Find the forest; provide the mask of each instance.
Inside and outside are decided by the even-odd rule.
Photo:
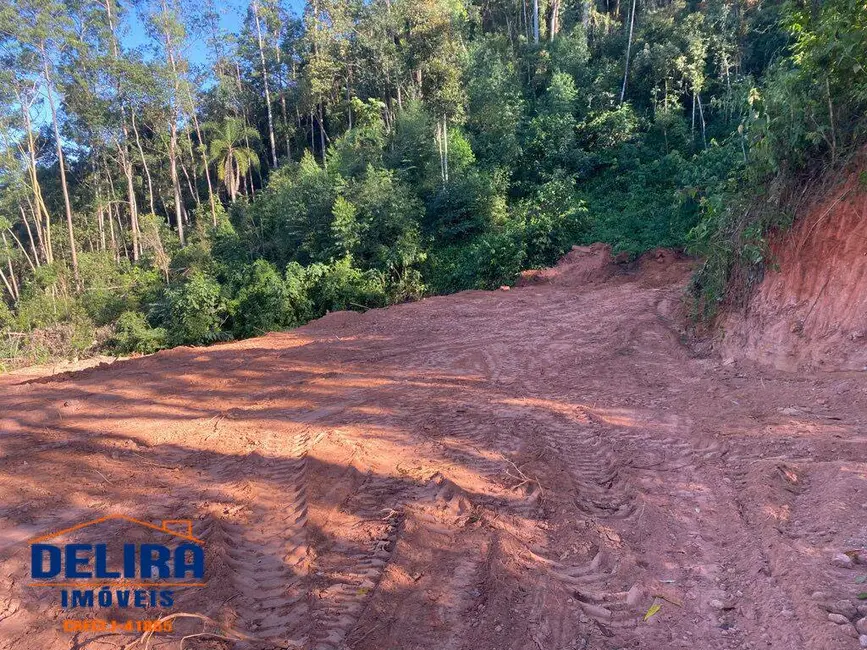
[[[623,0],[311,0],[297,7],[280,0],[251,0],[230,30],[217,0],[0,0],[0,368],[96,353],[128,354],[247,337],[299,325],[333,310],[373,308],[472,288],[489,289],[513,283],[521,270],[551,265],[573,245],[601,241],[632,257],[658,246],[683,249],[704,259],[690,286],[694,317],[706,320],[768,265],[767,235],[786,226],[818,177],[845,164],[863,141],[867,100],[867,5],[857,0]]]

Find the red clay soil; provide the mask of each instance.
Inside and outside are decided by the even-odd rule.
[[[691,263],[660,251],[632,268],[600,266],[604,278],[581,285],[545,283],[500,292],[468,292],[360,314],[337,312],[295,331],[203,349],[182,349],[38,380],[21,374],[0,378],[0,649],[17,650],[139,648],[134,635],[62,633],[64,618],[124,616],[120,611],[63,611],[54,590],[28,587],[29,538],[115,512],[146,521],[193,519],[192,533],[207,543],[206,587],[182,589],[174,610],[204,614],[220,622],[206,631],[246,635],[241,643],[189,638],[183,648],[283,648],[376,650],[743,649],[857,649],[867,603],[858,598],[867,569],[857,551],[867,544],[867,377],[862,373],[793,374],[698,356],[683,344],[675,315]],[[181,648],[181,635],[203,631],[201,621],[153,638],[150,648]],[[110,520],[115,539],[135,539],[132,524]],[[130,614],[152,619],[168,612],[157,608]],[[66,536],[86,543],[94,526]]]
[[[773,264],[745,311],[729,314],[723,326],[725,336],[719,347],[725,357],[751,359],[782,369],[867,370],[867,223],[867,194],[864,190],[864,175],[867,165],[861,163],[838,186],[822,193],[798,221],[793,229],[775,238],[771,248]]]

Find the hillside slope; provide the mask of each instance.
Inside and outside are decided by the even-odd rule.
[[[568,649],[855,649],[859,644],[854,622],[867,612],[857,599],[864,568],[835,556],[864,546],[864,508],[867,501],[867,377],[859,373],[793,375],[694,356],[673,322],[691,263],[660,252],[628,270],[610,266],[604,247],[570,253],[584,283],[569,281],[568,260],[553,274],[511,291],[470,292],[364,313],[334,313],[297,330],[204,349],[183,348],[40,381],[10,374],[0,383],[0,648],[6,650],[129,647],[130,635],[64,635],[59,620],[85,614],[59,610],[56,591],[28,587],[28,538],[109,513],[121,513],[148,521],[188,518],[207,545],[207,587],[180,592],[176,610],[204,613],[250,638],[236,648],[553,650]],[[180,633],[160,637],[161,648],[179,648]],[[228,644],[192,639],[184,648],[216,648]],[[134,533],[115,521],[117,541]],[[82,530],[74,538],[93,542]]]
[[[725,356],[751,359],[783,369],[815,368],[825,370],[867,370],[867,223],[867,194],[864,190],[863,175],[866,167],[862,164],[845,176],[840,183],[816,198],[791,230],[776,236],[771,247],[773,265],[744,311],[730,314],[723,322],[724,338],[720,349]]]

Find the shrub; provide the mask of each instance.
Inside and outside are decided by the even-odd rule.
[[[185,283],[168,287],[162,300],[155,310],[155,317],[167,330],[167,343],[171,346],[186,344],[193,345],[210,343],[226,338],[221,328],[226,316],[226,312],[220,286],[215,279],[196,270]]]
[[[518,130],[525,111],[525,106],[520,90],[520,79],[514,63],[508,59],[508,43],[500,43],[498,39],[488,38],[471,51],[471,74],[468,84],[468,99],[469,103],[468,126],[473,147],[478,153],[482,164],[489,166],[510,166],[520,155]]]
[[[296,262],[292,262],[287,265],[284,276],[284,285],[289,307],[286,325],[291,327],[301,325],[314,318],[314,306],[308,291],[308,273],[306,269]]]
[[[246,272],[243,284],[235,299],[231,302],[230,311],[233,317],[232,329],[235,336],[244,337],[258,335],[292,324],[294,319],[287,289],[283,280],[275,268],[269,262],[260,259],[253,263]]]
[[[333,241],[331,229],[333,205],[342,181],[336,174],[332,176],[319,165],[310,153],[306,152],[299,163],[285,166],[272,174],[267,190],[253,203],[248,211],[251,217],[260,224],[261,232],[255,235],[261,238],[261,246],[266,258],[280,265],[294,260],[304,264],[314,261],[327,261],[331,253]]]
[[[181,249],[173,256],[169,267],[171,275],[175,277],[180,276],[191,276],[197,274],[213,274],[215,270],[214,262],[210,248],[210,241],[202,240],[188,245]]]
[[[143,302],[152,301],[157,293],[161,282],[162,270],[140,266],[133,266],[126,258],[116,263],[111,253],[82,253],[79,258],[80,273],[84,290],[80,296],[81,306],[96,325],[101,326],[113,322],[125,311],[135,311],[140,309]]]
[[[494,180],[490,175],[481,173],[475,169],[471,168],[462,172],[455,172],[450,177],[449,183],[440,185],[427,202],[427,215],[424,220],[425,232],[443,243],[456,243],[462,240],[466,240],[487,230],[492,223],[492,214],[497,196]]]
[[[114,350],[121,354],[139,353],[144,354],[150,354],[167,346],[167,334],[165,329],[151,327],[144,315],[138,312],[128,311],[121,314],[115,325],[115,333],[109,343]]]
[[[2,300],[0,300],[0,330],[8,327],[12,325],[14,321],[14,315],[12,311],[6,303]]]
[[[305,282],[313,303],[313,312],[318,316],[330,311],[353,309],[364,309],[383,306],[387,303],[385,284],[382,274],[372,270],[363,271],[353,266],[349,257],[329,264],[313,264],[305,270]]]
[[[19,366],[44,363],[54,359],[77,358],[88,355],[96,349],[100,342],[96,340],[96,330],[87,318],[60,323],[56,323],[27,332],[0,331],[0,371]]]
[[[350,248],[353,263],[362,268],[373,268],[389,273],[394,272],[400,274],[420,258],[419,223],[423,215],[423,207],[406,185],[401,182],[393,172],[369,167],[361,180],[350,185],[346,190],[346,198],[354,206],[354,214],[340,215],[343,223],[352,225],[351,229],[346,225],[342,225],[344,246],[349,240],[355,243]]]
[[[576,197],[573,180],[558,174],[555,178],[540,187],[531,200],[520,203],[515,211],[522,222],[523,233],[522,238],[526,252],[525,264],[530,267],[538,267],[552,265],[581,238],[588,225],[588,211],[584,204]]]
[[[429,289],[433,293],[449,293],[470,289],[493,289],[505,284],[511,284],[524,266],[526,251],[523,240],[523,229],[521,224],[510,221],[501,227],[483,234],[464,244],[450,246],[434,250],[429,257],[423,273]]]
[[[87,314],[80,302],[70,296],[36,288],[31,286],[18,302],[15,328],[22,331],[28,331],[78,319],[83,320],[88,318]]]
[[[79,271],[82,282],[86,289],[81,296],[81,305],[87,313],[97,324],[102,325],[114,320],[125,309],[125,294],[121,285],[122,266],[116,262],[112,254],[107,252],[101,253],[86,252],[79,255]],[[128,262],[126,266],[128,271]]]
[[[377,118],[355,126],[335,141],[328,154],[329,167],[334,167],[343,178],[350,178],[361,176],[369,166],[380,166],[383,158],[382,152],[385,140],[383,125],[381,119]],[[359,103],[357,99],[353,109],[358,113]],[[363,113],[356,116],[362,118]]]

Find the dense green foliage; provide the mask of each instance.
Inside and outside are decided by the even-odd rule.
[[[793,189],[828,166],[840,165],[863,139],[867,83],[867,8],[853,0],[818,3],[728,0],[613,3],[584,0],[541,0],[538,17],[522,0],[311,0],[297,18],[276,0],[252,0],[237,34],[222,33],[215,3],[170,0],[125,6],[113,0],[84,5],[66,0],[6,0],[0,6],[0,132],[0,280],[0,365],[105,349],[127,354],[250,336],[298,325],[332,310],[379,307],[432,294],[510,284],[521,270],[552,264],[574,244],[604,241],[633,256],[656,246],[687,248],[707,259],[694,281],[696,314],[711,316],[734,285],[760,278],[768,232],[792,219]],[[183,53],[193,39],[207,43],[206,61],[193,66]],[[129,47],[123,32],[128,25],[141,33]]]

